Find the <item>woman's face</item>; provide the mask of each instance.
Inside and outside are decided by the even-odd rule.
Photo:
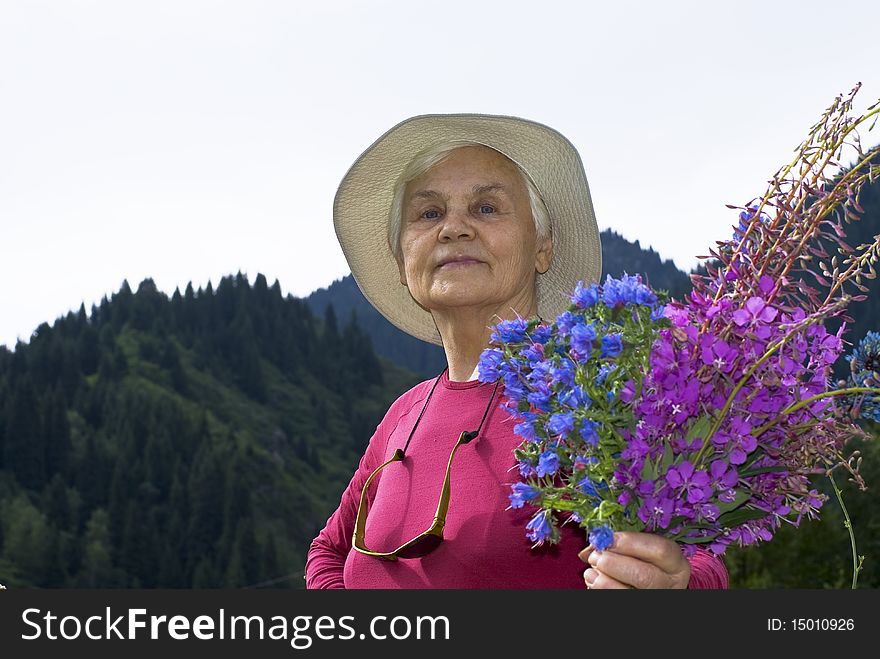
[[[552,244],[549,238],[538,245],[526,187],[515,165],[494,149],[480,146],[465,146],[451,151],[446,158],[409,183],[404,192],[400,242],[404,263],[398,262],[401,283],[407,285],[413,298],[423,307],[430,310],[468,306],[507,312],[507,302],[534,299],[535,272],[547,272],[552,254]],[[445,264],[449,259],[469,258],[466,262]],[[527,309],[516,309],[523,314],[529,313]]]

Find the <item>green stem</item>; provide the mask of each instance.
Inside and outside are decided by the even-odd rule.
[[[831,482],[844,516],[845,520],[844,524],[849,533],[851,544],[853,563],[853,572],[852,589],[857,589],[858,574],[861,568],[858,558],[856,543],[851,521],[840,491],[831,473],[827,476]]]

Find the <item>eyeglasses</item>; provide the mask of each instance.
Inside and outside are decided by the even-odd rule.
[[[353,549],[364,554],[395,562],[399,558],[418,558],[426,555],[438,547],[442,543],[450,496],[450,483],[451,465],[455,454],[460,446],[468,443],[478,436],[498,387],[500,380],[496,384],[480,425],[476,431],[463,431],[452,450],[448,460],[439,501],[434,519],[429,529],[421,533],[392,551],[388,552],[373,551],[365,546],[365,528],[368,511],[367,506],[367,491],[375,476],[384,468],[393,462],[402,461],[409,443],[440,377],[439,375],[411,432],[404,449],[396,449],[391,458],[377,468],[366,480],[361,493],[352,542]]]

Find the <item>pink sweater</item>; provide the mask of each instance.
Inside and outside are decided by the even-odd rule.
[[[585,588],[583,573],[589,566],[576,556],[587,544],[585,531],[572,523],[562,526],[560,544],[532,548],[524,527],[536,509],[526,504],[523,508],[508,510],[510,485],[519,479],[512,450],[523,440],[513,432],[514,419],[498,406],[504,399],[502,382],[478,438],[458,449],[452,464],[450,501],[443,543],[427,556],[393,562],[367,556],[350,549],[361,488],[371,472],[405,444],[433,384],[432,377],[401,395],[391,406],[374,433],[354,475],[344,492],[339,506],[310,546],[305,567],[307,588],[390,589],[404,588],[507,589]],[[433,520],[449,455],[462,430],[477,430],[495,383],[449,381],[446,369],[409,444],[404,461],[389,464],[371,484],[368,494],[370,505],[366,529],[366,546],[377,551],[390,551],[428,528]],[[728,588],[728,575],[722,561],[702,550],[690,559],[692,570],[689,588]]]

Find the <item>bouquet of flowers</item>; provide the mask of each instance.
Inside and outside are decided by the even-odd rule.
[[[860,415],[880,421],[880,334],[870,333],[850,357],[851,379],[832,384],[831,369],[843,351],[848,304],[865,299],[862,278],[873,278],[880,240],[853,248],[845,242],[844,224],[858,219],[858,194],[862,184],[880,173],[872,152],[862,153],[856,128],[880,113],[877,103],[856,119],[849,116],[858,85],[845,97],[839,96],[796,151],[794,160],[774,175],[764,196],[741,207],[733,238],[719,242],[704,275],[692,275],[693,291],[681,302],[644,284],[639,276],[608,277],[603,284],[578,282],[570,297],[571,305],[552,322],[520,318],[497,323],[478,367],[481,381],[504,380],[507,412],[516,418],[515,432],[524,439],[515,452],[521,480],[511,485],[510,506],[536,506],[525,533],[537,545],[559,541],[559,524],[573,521],[588,531],[589,542],[599,550],[611,544],[612,530],[648,531],[671,537],[690,555],[698,544],[719,556],[732,543],[742,546],[770,540],[783,521],[797,526],[803,518],[815,518],[826,497],[810,486],[809,476],[844,466],[862,487],[858,454],[844,456],[844,445],[851,436],[869,437],[855,422]],[[856,163],[844,172],[838,163],[844,145],[856,148]],[[824,323],[835,316],[844,320],[838,332],[829,334]],[[839,254],[829,258],[822,240],[835,242]]]

